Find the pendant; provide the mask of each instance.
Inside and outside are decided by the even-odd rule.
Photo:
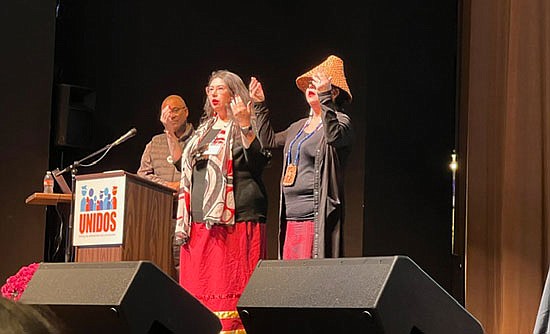
[[[297,167],[296,165],[291,163],[292,164],[287,165],[285,173],[282,184],[284,186],[291,186],[294,184],[297,172]]]

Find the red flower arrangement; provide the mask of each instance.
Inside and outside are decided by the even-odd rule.
[[[38,268],[40,264],[38,263],[33,263],[20,269],[17,273],[7,279],[5,284],[1,288],[2,297],[17,301],[20,299],[23,293],[26,288],[28,283]]]

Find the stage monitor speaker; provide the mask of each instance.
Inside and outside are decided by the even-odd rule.
[[[275,260],[264,260],[259,262],[238,302],[237,308],[247,334],[285,333],[290,334],[326,333],[405,334],[414,333],[437,334],[474,334],[483,333],[482,325],[450,295],[409,258],[404,256],[380,257],[296,260],[279,261]]]
[[[171,278],[165,274],[153,263],[146,261],[125,261],[121,262],[89,263],[41,263],[24,292],[20,300],[22,303],[40,306],[47,305],[67,327],[67,333],[193,333],[218,334],[221,329],[221,323],[217,316],[209,310]]]
[[[94,119],[96,99],[96,93],[90,88],[66,84],[58,84],[55,88],[54,101],[56,122],[55,123],[55,142],[58,146],[78,148],[91,148],[93,144]]]

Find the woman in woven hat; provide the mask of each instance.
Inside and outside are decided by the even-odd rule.
[[[269,113],[261,83],[253,77],[249,88],[254,105],[258,124],[258,136],[266,148],[284,147],[283,173],[281,178],[280,209],[279,257],[285,259],[299,259],[333,257],[343,256],[342,229],[344,218],[344,191],[343,172],[347,156],[351,148],[352,132],[350,117],[342,111],[344,104],[351,101],[352,96],[345,78],[342,59],[330,55],[324,62],[296,79],[297,86],[303,92],[310,107],[309,116],[292,123],[286,130],[276,133],[271,126]]]
[[[207,86],[204,112],[199,125],[185,147],[181,159],[181,177],[175,235],[181,244],[180,265],[180,284],[221,318],[223,331],[227,333],[245,333],[237,312],[237,303],[259,259],[266,258],[266,231],[267,199],[262,177],[262,172],[270,157],[263,149],[252,127],[250,99],[247,88],[239,76],[226,70],[212,72]]]

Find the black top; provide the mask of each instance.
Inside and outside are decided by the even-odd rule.
[[[303,132],[298,136],[292,147],[290,152],[292,163],[294,163],[298,153],[298,145],[300,148],[297,165],[297,174],[293,186],[283,186],[283,190],[286,204],[286,219],[295,221],[314,220],[314,203],[315,161],[316,151],[322,136],[322,131],[316,131],[310,137],[306,139],[309,133]]]
[[[242,143],[240,131],[237,126],[233,131],[233,145],[232,149],[233,161],[233,178],[235,205],[235,222],[249,221],[265,223],[267,216],[267,196],[265,187],[263,183],[262,176],[263,171],[269,160],[270,154],[263,149],[258,139],[254,139],[249,148],[245,149]],[[197,208],[202,208],[202,204],[205,186],[204,181],[206,160],[200,161],[194,166],[191,195],[192,222],[200,222],[204,219],[201,210],[197,211]],[[215,129],[211,129],[205,136],[199,146],[212,140],[216,135],[219,130]],[[175,166],[181,168],[181,163]]]

